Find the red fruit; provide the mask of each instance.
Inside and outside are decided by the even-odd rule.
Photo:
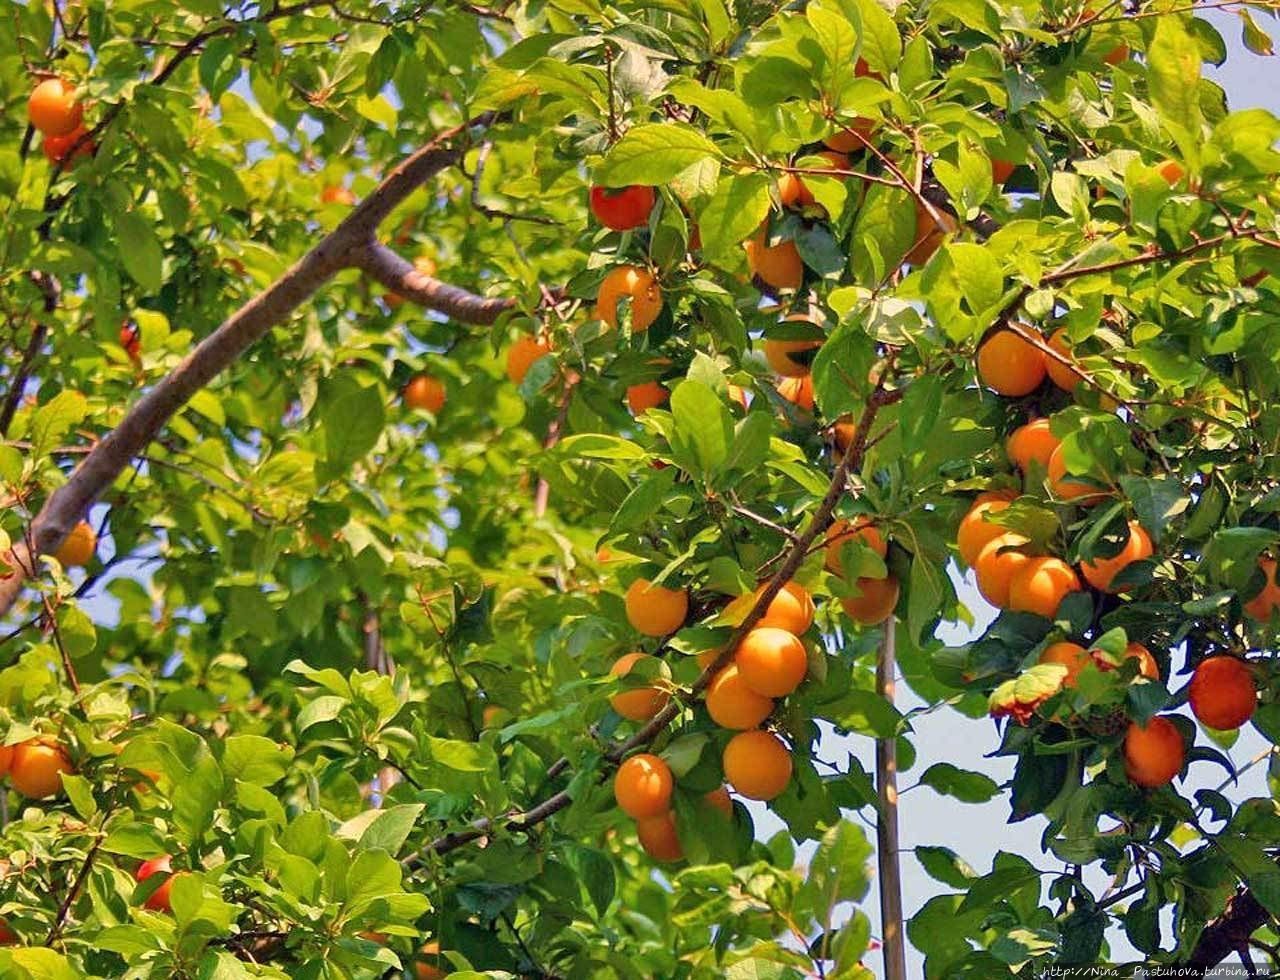
[[[119,341],[129,357],[136,360],[140,356],[141,345],[140,329],[135,325],[126,322],[121,325],[119,332]]]
[[[174,876],[171,872],[171,856],[166,854],[143,862],[139,867],[136,873],[136,878],[140,883],[161,872],[167,876],[165,881],[153,892],[148,897],[142,905],[148,910],[167,913],[172,911],[171,907],[170,892]]]
[[[601,224],[614,231],[624,231],[645,226],[656,201],[656,193],[652,187],[637,185],[616,189],[593,185],[590,190],[589,199],[591,212]]]
[[[1257,705],[1257,687],[1252,673],[1247,663],[1239,658],[1228,655],[1217,655],[1202,661],[1196,668],[1189,686],[1189,704],[1195,717],[1211,729],[1232,730],[1238,728],[1251,718]]]
[[[51,164],[59,164],[64,162],[74,146],[73,159],[91,156],[96,148],[91,140],[85,139],[81,143],[81,138],[85,136],[87,131],[83,126],[79,126],[70,133],[64,136],[45,136],[42,145],[42,151]]]

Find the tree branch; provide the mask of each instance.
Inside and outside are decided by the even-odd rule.
[[[386,245],[372,241],[353,256],[354,263],[372,278],[406,299],[464,322],[486,325],[493,323],[502,313],[515,307],[515,301],[509,298],[490,298],[482,297],[422,273]]]
[[[886,980],[907,980],[903,926],[902,887],[899,841],[896,740],[896,734],[877,738],[875,755],[878,808],[876,827],[881,919],[882,952]],[[896,667],[894,618],[891,614],[883,625],[884,635],[877,660],[876,684],[878,693],[892,705],[894,699]]]

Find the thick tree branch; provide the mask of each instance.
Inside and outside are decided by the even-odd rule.
[[[1243,888],[1229,900],[1223,913],[1208,924],[1201,934],[1185,965],[1204,973],[1233,953],[1247,948],[1250,935],[1268,922],[1270,916],[1248,888]]]
[[[444,313],[455,319],[476,324],[491,324],[504,312],[513,308],[515,303],[512,299],[482,297],[422,273],[391,249],[377,242],[372,242],[353,256],[356,265],[372,278],[406,299],[429,309]]]

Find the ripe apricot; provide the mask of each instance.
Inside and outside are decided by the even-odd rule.
[[[1053,452],[1060,444],[1060,440],[1052,434],[1049,419],[1040,418],[1021,426],[1010,435],[1006,443],[1007,454],[1016,467],[1025,473],[1030,471],[1032,462],[1047,470],[1049,459]]]
[[[10,745],[0,745],[0,779],[9,773],[15,752],[15,747]]]
[[[1120,64],[1129,59],[1131,51],[1127,43],[1122,42],[1114,47],[1103,59],[1105,63],[1111,66],[1115,66]]]
[[[767,801],[774,799],[785,790],[791,778],[793,765],[790,752],[782,741],[770,732],[758,730],[744,731],[730,740],[724,749],[722,763],[726,779],[736,792],[749,799]]]
[[[801,377],[788,377],[781,379],[777,385],[777,390],[780,396],[800,409],[809,412],[813,411],[815,404],[815,399],[812,376],[807,374]]]
[[[55,558],[66,568],[86,565],[94,556],[96,545],[96,535],[91,525],[86,521],[82,520],[73,527],[54,554]]]
[[[1257,686],[1249,665],[1242,659],[1229,655],[1215,655],[1202,661],[1195,669],[1188,690],[1189,705],[1196,718],[1209,728],[1220,730],[1232,730],[1238,728],[1251,718],[1257,706]]]
[[[1267,623],[1276,609],[1280,607],[1280,584],[1277,584],[1276,578],[1277,562],[1269,558],[1259,558],[1258,565],[1264,575],[1265,582],[1261,591],[1251,599],[1243,604],[1244,611],[1253,619]]]
[[[683,850],[677,835],[674,812],[668,811],[659,815],[638,819],[636,825],[639,842],[647,854],[656,861],[665,862],[673,862],[683,859]]]
[[[1185,757],[1185,745],[1181,734],[1170,720],[1161,716],[1150,718],[1145,726],[1132,721],[1127,730],[1123,746],[1126,773],[1132,782],[1145,788],[1153,788],[1169,783],[1182,769]]]
[[[991,159],[993,183],[998,186],[1002,186],[1011,177],[1017,166],[1015,162],[994,158]]]
[[[934,208],[934,214],[917,202],[914,244],[903,259],[913,266],[923,265],[933,256],[946,240],[947,236],[954,233],[958,227],[955,217],[948,212]]]
[[[1118,554],[1109,558],[1098,558],[1090,562],[1081,563],[1080,571],[1086,581],[1097,590],[1108,592],[1125,590],[1113,590],[1111,584],[1115,577],[1129,565],[1136,561],[1150,557],[1153,553],[1153,545],[1150,537],[1143,527],[1131,519],[1128,523],[1129,536],[1126,544]]]
[[[41,799],[57,795],[62,789],[61,774],[76,772],[66,752],[58,742],[50,738],[41,737],[20,743],[15,748],[9,773],[11,784],[15,791],[28,798]]]
[[[664,760],[654,754],[642,753],[628,758],[619,767],[614,779],[614,791],[616,802],[623,812],[635,819],[658,816],[669,811],[674,784],[671,771]]]
[[[346,187],[339,185],[326,185],[322,190],[320,197],[322,204],[340,204],[349,206],[355,204],[357,199],[353,191]]]
[[[551,346],[544,340],[525,335],[517,339],[508,350],[506,361],[506,375],[512,383],[518,385],[522,383],[532,365],[541,358],[551,352]]]
[[[706,707],[713,721],[722,727],[733,730],[742,730],[756,727],[772,712],[774,704],[771,699],[756,692],[748,685],[739,668],[734,662],[724,667],[712,678],[706,693]]]
[[[976,495],[973,502],[973,506],[991,501],[998,501],[1011,502],[1018,498],[1018,492],[1010,488],[1004,488],[1000,489],[991,489],[982,491]]]
[[[421,947],[413,962],[413,967],[415,980],[443,980],[448,974],[440,965],[442,961],[440,956],[439,943],[435,941],[430,941]]]
[[[624,602],[627,619],[637,631],[647,636],[660,637],[674,632],[682,626],[688,613],[688,593],[682,589],[672,589],[653,584],[647,579],[639,578],[632,582],[625,594]]]
[[[878,625],[886,620],[893,612],[897,604],[900,590],[897,578],[891,574],[881,579],[866,577],[857,579],[854,585],[859,589],[859,595],[840,599],[842,608],[855,623],[868,627]]]
[[[1018,397],[1026,395],[1037,389],[1046,376],[1045,358],[1039,350],[1020,336],[1009,330],[1001,330],[994,334],[979,347],[977,354],[977,369],[980,380],[988,387],[999,394],[1010,397]]]
[[[765,357],[771,368],[780,375],[790,378],[802,378],[810,375],[810,367],[813,355],[792,356],[810,351],[816,351],[822,344],[821,340],[789,340],[767,339],[762,343]]]
[[[1073,392],[1083,379],[1078,370],[1056,358],[1043,355],[1046,371],[1053,384],[1064,391]],[[1059,328],[1048,339],[1047,345],[1069,362],[1074,363],[1065,328]]]
[[[1080,582],[1071,566],[1056,557],[1040,557],[1032,559],[1017,569],[1009,580],[1009,610],[1031,612],[1049,619],[1054,618],[1063,599],[1071,592],[1080,590]]]
[[[851,162],[848,156],[844,153],[829,149],[814,154],[824,160],[829,169],[843,171],[849,170],[851,166]]]
[[[747,686],[758,694],[772,698],[788,696],[803,681],[807,673],[807,658],[804,646],[794,634],[784,629],[768,626],[753,629],[744,636],[736,649],[734,663]]]
[[[90,139],[82,139],[88,131],[82,126],[78,126],[65,136],[45,136],[42,143],[42,151],[49,162],[55,164],[61,164],[66,161],[74,146],[75,148],[72,160],[92,156],[96,148]]]
[[[962,519],[957,530],[957,549],[962,560],[968,567],[974,567],[984,547],[991,541],[1007,533],[1008,528],[987,519],[988,515],[1000,512],[1008,508],[1010,504],[1008,500],[994,499],[975,503]]]
[[[733,819],[733,803],[727,788],[723,785],[703,795],[703,802],[714,809],[726,818]]]
[[[412,409],[429,411],[437,415],[445,405],[446,393],[443,383],[435,377],[425,374],[419,374],[411,378],[402,391],[402,398],[405,405]]]
[[[667,692],[656,687],[648,686],[628,689],[613,695],[610,699],[611,706],[621,716],[633,721],[647,721],[665,708],[669,700],[669,696]],[[658,659],[642,652],[631,652],[624,655],[616,660],[609,671],[614,676],[626,676],[638,662]],[[664,662],[658,661],[660,665],[659,672],[661,676],[668,676],[669,672]]]
[[[792,208],[801,208],[814,203],[814,197],[798,175],[791,173],[783,173],[778,179],[778,185],[779,199],[783,207]]]
[[[1130,642],[1126,647],[1123,653],[1123,659],[1137,659],[1139,666],[1139,675],[1153,680],[1160,680],[1160,672],[1158,664],[1151,652],[1142,644],[1135,642]],[[1099,649],[1090,650],[1090,656],[1101,671],[1116,669],[1116,665],[1109,656]]]
[[[170,892],[174,876],[171,872],[171,856],[166,854],[144,861],[136,871],[137,882],[142,882],[157,874],[162,874],[166,876],[162,884],[148,896],[142,906],[148,910],[167,913],[172,912]]]
[[[656,380],[651,380],[627,387],[626,394],[626,399],[629,409],[633,416],[638,416],[649,409],[663,405],[669,400],[670,391]]]
[[[1058,664],[1066,668],[1067,672],[1061,686],[1069,688],[1075,687],[1078,676],[1091,659],[1084,647],[1072,642],[1063,641],[1051,644],[1043,651],[1038,659],[1038,664]]]
[[[45,136],[62,137],[70,133],[80,126],[83,118],[83,108],[75,99],[75,86],[60,78],[51,78],[40,82],[33,90],[28,101],[28,117],[31,124]]]
[[[872,550],[883,559],[887,554],[887,544],[880,532],[870,518],[863,516],[858,516],[851,519],[835,520],[828,530],[825,539],[825,555],[824,564],[828,571],[839,574],[842,570],[841,551],[845,543],[857,539]]]
[[[766,230],[762,227],[743,244],[751,274],[773,289],[798,289],[803,282],[804,265],[794,241],[789,239],[781,241],[772,246],[767,243]]]
[[[633,185],[621,188],[607,188],[594,184],[589,191],[589,203],[591,211],[600,223],[611,230],[624,231],[645,226],[656,201],[656,194],[653,186]]]
[[[850,126],[824,138],[823,143],[830,150],[843,154],[848,154],[862,150],[870,144],[876,127],[875,120],[864,117],[855,117]]]
[[[1171,187],[1176,185],[1182,181],[1186,174],[1185,170],[1179,162],[1172,160],[1167,160],[1158,165],[1157,169],[1160,174]]]
[[[618,303],[629,298],[631,306],[631,330],[637,333],[646,331],[659,315],[663,307],[662,293],[654,275],[647,269],[633,265],[620,265],[611,270],[600,284],[594,316],[612,328],[616,328],[618,324]]]
[[[1059,446],[1051,455],[1047,469],[1049,488],[1055,498],[1069,500],[1084,506],[1094,505],[1106,497],[1106,493],[1097,489],[1094,485],[1078,480],[1072,480],[1067,477],[1067,464],[1063,447]]]
[[[1030,543],[1029,539],[1020,534],[1006,531],[992,539],[983,546],[973,564],[978,590],[987,601],[998,608],[1005,608],[1009,606],[1011,582],[1018,570],[1032,559],[1020,549]]]
[[[793,581],[787,581],[766,608],[764,615],[756,624],[756,628],[772,627],[787,631],[797,637],[803,635],[812,624],[816,610],[812,597],[804,587]],[[757,600],[766,586],[762,584],[755,592]]]

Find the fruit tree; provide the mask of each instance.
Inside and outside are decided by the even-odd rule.
[[[1276,82],[1263,2],[1152,0],[595,0],[388,2],[384,0],[20,0],[0,17],[0,297],[6,329],[0,369],[0,976],[174,978],[1014,978],[1052,968],[1141,959],[1201,972],[1223,961],[1280,965],[1280,675],[1275,654],[1280,608],[1280,118],[1231,105],[1209,69],[1234,52]],[[984,802],[1040,831],[1035,854],[1001,849],[1001,826],[974,827],[977,853],[899,833],[913,805],[956,827]],[[937,718],[966,732],[954,745],[927,744]],[[929,876],[928,894],[904,895],[904,870]]]

